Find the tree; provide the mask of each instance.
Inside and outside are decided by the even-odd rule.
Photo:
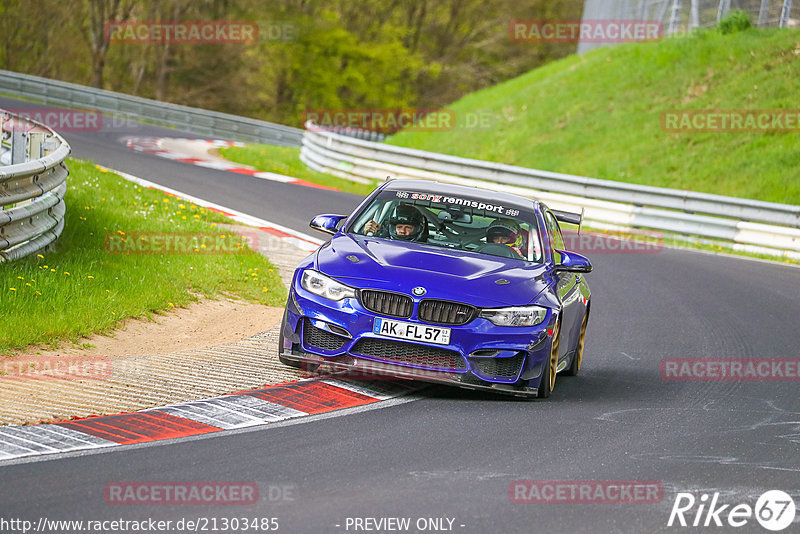
[[[106,60],[106,56],[110,43],[108,28],[110,22],[123,22],[127,20],[134,5],[132,1],[124,2],[120,0],[88,0],[89,21],[88,32],[88,40],[91,52],[92,66],[92,74],[91,85],[98,88],[103,88],[103,73]]]

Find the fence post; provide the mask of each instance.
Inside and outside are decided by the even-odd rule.
[[[730,0],[720,0],[718,10],[717,22],[719,23],[722,19],[728,12],[730,8]]]
[[[29,134],[28,141],[29,148],[28,149],[28,156],[29,160],[34,160],[39,159],[43,157],[43,148],[45,137],[45,133],[40,132]]]
[[[680,21],[680,16],[682,8],[682,0],[673,0],[672,5],[668,33],[670,35],[676,33],[678,25]]]
[[[43,156],[48,156],[58,148],[58,144],[56,140],[55,141],[49,133],[43,143],[42,148],[42,152]]]
[[[646,20],[647,15],[649,6],[649,4],[648,0],[643,0],[641,1],[640,10],[640,17],[639,15],[640,20]]]
[[[761,0],[761,3],[759,13],[758,26],[760,27],[765,25],[766,21],[767,13],[770,1],[771,0]]]
[[[26,132],[12,130],[11,137],[11,165],[22,163],[26,161]]]
[[[700,27],[699,20],[699,13],[698,0],[691,0],[690,11],[690,29],[694,29]]]
[[[792,0],[784,0],[780,18],[780,22],[779,26],[782,28],[786,28],[788,26],[788,22],[790,15],[792,3]]]

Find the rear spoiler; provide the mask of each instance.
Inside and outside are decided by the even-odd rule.
[[[580,229],[582,224],[583,217],[585,209],[582,208],[581,213],[576,213],[568,212],[557,210],[551,210],[554,215],[559,222],[564,223],[573,224],[578,226],[578,233],[580,233]]]

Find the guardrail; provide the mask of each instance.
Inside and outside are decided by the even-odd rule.
[[[585,218],[589,224],[617,228],[641,228],[665,231],[691,239],[695,236],[733,242],[735,248],[752,252],[800,258],[800,206],[773,203],[716,195],[625,183],[537,170],[503,164],[446,155],[356,139],[324,130],[308,121],[300,158],[313,169],[342,177],[381,180],[389,176],[400,178],[428,179],[504,190],[545,201],[550,207],[570,211],[586,209]]]
[[[0,110],[0,134],[3,140],[3,162],[9,165],[0,165],[0,263],[18,259],[41,250],[53,243],[60,235],[64,226],[66,180],[69,173],[64,161],[70,152],[70,147],[60,135],[42,124]]]
[[[234,115],[163,102],[75,84],[3,70],[0,70],[0,92],[39,100],[46,104],[54,104],[80,108],[89,108],[108,114],[126,116],[171,128],[176,128],[202,136],[216,136],[226,139],[300,147],[304,130],[287,126]]]

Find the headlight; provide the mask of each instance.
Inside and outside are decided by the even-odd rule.
[[[534,326],[541,323],[544,320],[547,313],[547,309],[539,306],[525,306],[521,307],[513,307],[493,309],[486,309],[481,311],[479,317],[487,319],[497,326],[504,326],[523,327]]]
[[[338,301],[347,298],[351,298],[355,297],[355,291],[351,288],[332,279],[314,270],[305,270],[302,275],[301,282],[301,286],[308,291],[317,295],[331,300]]]

